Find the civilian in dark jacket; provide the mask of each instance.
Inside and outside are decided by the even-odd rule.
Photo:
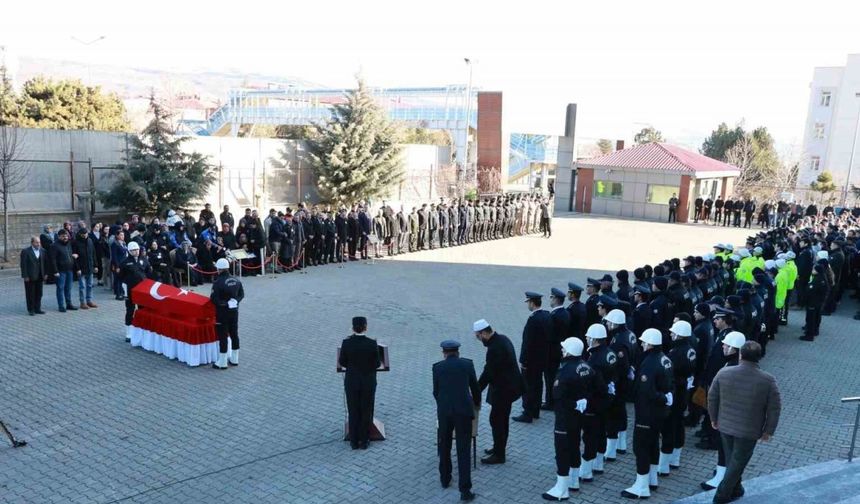
[[[348,223],[346,209],[342,207],[335,218],[335,224],[337,236],[336,250],[337,262],[343,263],[346,250],[346,245],[348,241]]]
[[[379,348],[375,340],[368,338],[365,334],[367,330],[367,321],[365,317],[354,317],[352,322],[353,330],[353,335],[343,340],[340,351],[339,360],[340,366],[346,369],[344,384],[348,410],[349,438],[352,449],[367,449],[369,445],[369,438],[373,415],[376,385],[376,372],[380,365]]]
[[[41,244],[38,237],[33,236],[31,239],[31,246],[21,251],[20,258],[20,265],[21,275],[24,281],[27,310],[29,315],[44,314],[41,308],[43,282],[47,279],[47,252],[41,248]]]
[[[61,229],[58,233],[58,238],[56,242],[51,245],[50,255],[49,253],[51,267],[57,284],[56,290],[56,294],[58,306],[60,312],[65,312],[67,309],[73,311],[78,309],[72,304],[71,297],[71,287],[74,280],[74,257],[72,257],[72,253],[69,234],[65,229]]]
[[[220,215],[220,222],[223,227],[223,224],[229,224],[231,229],[235,228],[235,223],[234,218],[232,214],[229,210],[229,206],[225,204],[224,210]]]
[[[84,310],[91,308],[97,308],[97,306],[93,301],[92,294],[94,278],[98,274],[100,265],[96,253],[96,245],[86,228],[85,223],[81,222],[74,242],[72,244],[72,251],[74,256],[75,268],[78,278],[80,308]]]
[[[512,418],[515,422],[531,423],[533,419],[539,418],[543,383],[543,373],[547,366],[549,350],[549,339],[552,332],[550,313],[540,308],[542,295],[534,292],[526,292],[526,301],[531,312],[523,331],[522,344],[520,354],[520,361],[525,381],[525,391],[523,397],[523,413],[519,416]]]
[[[433,364],[433,393],[437,406],[437,419],[439,427],[439,461],[440,482],[446,489],[450,484],[452,473],[452,466],[450,453],[455,432],[458,464],[458,484],[461,494],[461,500],[468,501],[473,499],[471,476],[470,449],[472,438],[472,422],[476,409],[480,409],[481,395],[472,361],[459,357],[459,343],[451,340],[441,342],[444,360]]]
[[[512,405],[523,393],[523,383],[514,348],[509,338],[494,331],[486,321],[482,319],[473,324],[473,329],[477,337],[487,349],[485,366],[478,382],[481,391],[488,387],[486,402],[492,406],[489,419],[493,437],[493,447],[485,452],[490,456],[481,460],[485,464],[497,464],[505,462],[510,416]]]

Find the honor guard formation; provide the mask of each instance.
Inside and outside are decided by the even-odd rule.
[[[552,287],[548,294],[525,292],[528,312],[518,356],[510,338],[495,331],[486,319],[475,321],[472,330],[486,348],[486,363],[475,385],[473,363],[459,356],[457,341],[442,342],[445,359],[433,366],[434,390],[439,412],[441,484],[447,488],[451,478],[451,431],[456,433],[461,499],[474,499],[466,435],[485,388],[493,439],[480,462],[487,465],[506,464],[509,423],[513,403],[521,398],[522,410],[511,420],[527,424],[540,420],[541,415],[552,414],[557,481],[541,497],[552,502],[565,500],[611,469],[611,463],[632,450],[637,466],[632,485],[619,491],[630,499],[646,498],[659,491],[660,479],[683,469],[682,453],[687,443],[687,429],[694,429],[695,448],[715,451],[713,472],[703,476],[702,490],[716,489],[714,502],[726,504],[743,496],[742,474],[758,441],[769,441],[776,431],[781,409],[779,389],[773,376],[761,370],[758,364],[787,321],[792,306],[805,311],[806,321],[800,340],[815,341],[822,317],[832,313],[847,288],[857,292],[860,267],[858,216],[845,212],[841,215],[809,216],[793,220],[794,225],[774,228],[749,237],[743,247],[728,243],[715,244],[712,252],[635,268],[632,275],[626,270],[586,280],[585,287],[570,281],[566,290]],[[628,418],[627,403],[632,403],[632,418]]]

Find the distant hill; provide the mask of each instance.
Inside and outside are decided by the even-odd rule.
[[[237,87],[250,87],[265,88],[271,86],[326,87],[294,76],[260,74],[226,70],[207,70],[192,72],[179,72],[129,66],[106,65],[56,60],[23,56],[19,56],[17,78],[19,83],[38,75],[55,78],[77,78],[90,85],[99,85],[105,90],[116,92],[122,99],[128,99],[148,96],[153,88],[158,92],[167,92],[171,94],[193,94],[207,100],[222,102],[226,99],[229,89]]]

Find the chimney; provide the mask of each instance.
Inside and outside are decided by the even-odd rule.
[[[620,151],[624,149],[624,140],[616,140],[616,145],[615,149],[616,151]]]
[[[566,111],[565,132],[565,137],[574,138],[575,134],[576,118],[577,106],[574,102],[567,105]]]

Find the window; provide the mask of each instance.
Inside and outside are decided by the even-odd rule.
[[[816,171],[818,171],[820,167],[820,157],[816,156],[815,156],[811,158],[810,166],[811,170]]]
[[[825,127],[824,123],[815,123],[814,126],[814,138],[817,139],[823,139],[824,137],[824,133]]]
[[[827,107],[829,107],[831,98],[831,92],[829,91],[823,91],[821,92],[820,101],[820,106]]]
[[[675,194],[677,198],[678,187],[674,186],[658,185],[650,185],[649,183],[647,190],[647,195],[646,200],[648,203],[659,204],[668,206],[670,198]]]
[[[601,181],[599,180],[594,182],[594,192],[593,196],[598,198],[621,199],[623,193],[622,184],[619,182]]]

